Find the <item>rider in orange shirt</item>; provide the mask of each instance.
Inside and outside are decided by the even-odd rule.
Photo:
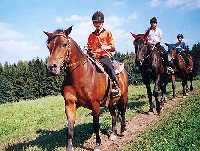
[[[112,88],[112,95],[114,96],[118,96],[119,94],[119,90],[118,83],[114,69],[112,65],[112,60],[111,62],[112,56],[111,52],[113,52],[115,51],[114,42],[111,32],[106,30],[103,26],[104,20],[104,16],[102,12],[98,11],[97,11],[93,14],[92,18],[93,24],[96,29],[96,30],[89,35],[88,42],[88,54],[98,60],[99,60],[100,63],[102,63],[103,67],[110,77],[113,83]]]

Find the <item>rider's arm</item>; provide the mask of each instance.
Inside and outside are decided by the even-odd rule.
[[[109,50],[110,52],[114,52],[115,50],[114,40],[111,32],[108,32],[106,39],[107,43],[107,47],[108,45],[107,50]]]
[[[98,40],[96,36],[94,34],[90,34],[88,38],[88,44],[87,42],[88,49],[91,53],[95,53],[101,50],[98,49],[100,49],[100,45]]]
[[[187,48],[185,42],[182,42],[182,50],[183,48],[185,52]]]
[[[161,29],[159,29],[159,41],[162,42],[163,38],[163,33]]]

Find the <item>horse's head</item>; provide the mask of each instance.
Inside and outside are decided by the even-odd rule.
[[[165,43],[165,44],[168,48],[168,60],[173,59],[175,59],[176,55],[176,44],[171,44]]]
[[[55,75],[59,75],[61,70],[61,67],[65,64],[70,62],[71,58],[71,39],[68,35],[71,33],[72,27],[72,26],[65,30],[61,30],[59,29],[53,32],[54,33],[45,32],[44,30],[44,32],[48,37],[47,42],[47,46],[49,50],[50,54],[48,58],[48,60],[47,67],[50,72]]]
[[[147,38],[145,34],[137,34],[131,33],[134,38],[133,45],[134,43],[135,48],[135,52],[136,56],[135,61],[138,65],[142,65],[142,64],[145,59],[145,58],[148,54],[147,42]]]

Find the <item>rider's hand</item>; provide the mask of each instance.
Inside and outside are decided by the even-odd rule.
[[[111,49],[111,46],[103,45],[101,47],[103,50],[107,50]]]

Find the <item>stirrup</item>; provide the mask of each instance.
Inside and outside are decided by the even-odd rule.
[[[112,88],[111,92],[113,97],[117,97],[120,96],[120,92],[119,88]]]
[[[112,88],[111,92],[113,97],[116,97],[120,95],[120,90],[117,83],[116,83],[114,80],[112,84]]]
[[[172,67],[167,67],[167,73],[169,74],[173,74],[174,72],[174,71]]]

